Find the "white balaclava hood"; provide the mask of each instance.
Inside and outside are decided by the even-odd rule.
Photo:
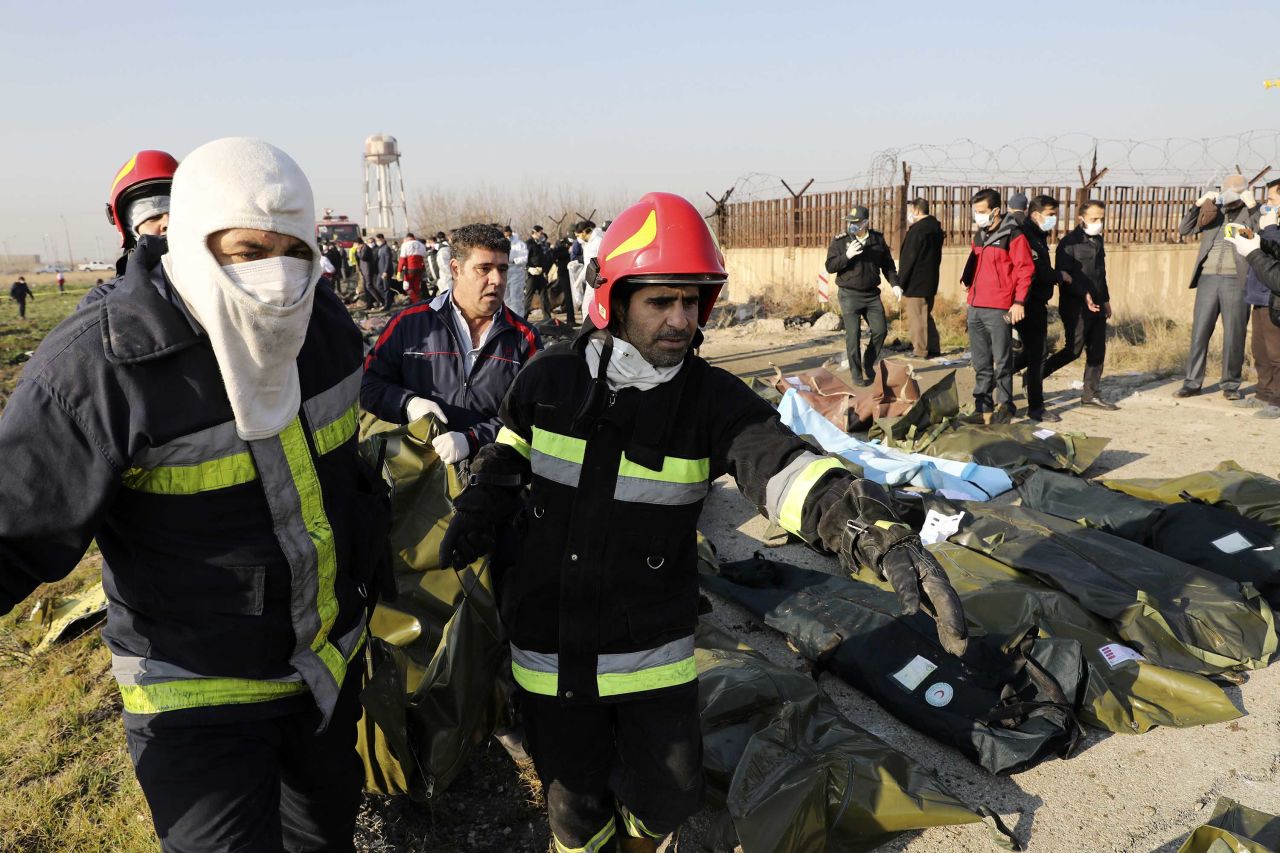
[[[162,264],[177,293],[210,339],[232,409],[238,434],[246,441],[278,435],[299,413],[301,394],[296,359],[305,339],[321,269],[319,248],[316,242],[313,196],[309,182],[296,162],[281,150],[263,141],[249,138],[225,138],[202,145],[185,158],[173,178],[167,251]],[[299,274],[303,265],[311,267],[305,286],[291,288],[258,280],[252,288],[228,275],[208,247],[208,236],[232,227],[277,232],[302,240],[311,250],[311,263],[285,258]],[[241,265],[249,281],[250,267],[261,262]]]

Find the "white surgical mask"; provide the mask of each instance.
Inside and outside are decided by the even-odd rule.
[[[298,258],[281,256],[237,264],[225,265],[221,268],[231,281],[255,299],[265,304],[283,307],[292,305],[302,298],[311,282],[312,262]]]
[[[1091,236],[1097,236],[1102,233],[1104,223],[1101,220],[1096,222],[1088,223],[1083,223],[1083,229],[1086,235]]]
[[[989,211],[985,213],[973,213],[973,223],[979,228],[987,228],[991,223],[992,215]]]
[[[1040,226],[1043,231],[1050,232],[1055,228],[1059,218],[1055,215],[1049,215],[1045,216]]]

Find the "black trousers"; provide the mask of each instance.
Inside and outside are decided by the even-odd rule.
[[[550,301],[549,285],[545,275],[527,275],[524,296],[525,316],[528,317],[533,307],[533,298],[536,294],[539,298],[543,313],[543,320],[552,320],[552,311]]]
[[[1096,312],[1089,311],[1084,300],[1065,294],[1060,300],[1059,309],[1063,325],[1064,341],[1062,348],[1051,355],[1045,362],[1043,376],[1047,377],[1078,358],[1082,352],[1086,354],[1086,366],[1102,366],[1105,360],[1106,344],[1106,318],[1103,309]]]
[[[522,690],[518,694],[530,754],[543,787],[552,834],[565,847],[615,851],[614,834],[663,839],[700,808],[703,801],[702,751],[697,681],[630,700],[586,705],[563,705],[558,697],[537,695]]]
[[[19,317],[24,319],[26,315],[26,298],[20,298],[16,300],[18,305]]]
[[[239,853],[278,853],[282,851],[354,851],[354,827],[363,781],[362,765],[355,748],[362,671],[358,665],[351,667],[329,727],[317,734],[321,714],[312,704],[291,714],[239,722],[178,724],[164,714],[149,718],[125,714],[126,742],[164,853],[204,853],[224,850]]]
[[[1042,410],[1044,406],[1043,391],[1043,375],[1047,330],[1047,304],[1036,300],[1028,299],[1024,306],[1025,313],[1024,319],[1015,325],[1022,342],[1022,347],[1020,351],[1015,352],[1013,369],[1015,373],[1023,369],[1023,384],[1028,411]]]
[[[844,324],[847,357],[851,374],[856,377],[860,375],[870,377],[885,339],[887,328],[886,318],[879,291],[869,292],[856,291],[850,288],[839,288],[838,297]],[[861,344],[861,320],[865,316],[870,332],[866,348],[859,361],[859,351]]]

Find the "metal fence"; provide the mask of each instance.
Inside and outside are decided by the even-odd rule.
[[[973,232],[969,200],[982,186],[899,185],[724,204],[709,218],[725,248],[824,247],[845,230],[844,217],[854,204],[869,207],[872,228],[883,232],[892,247],[899,247],[906,227],[906,207],[911,198],[926,198],[945,232],[947,246],[968,245]],[[1098,199],[1106,204],[1104,236],[1111,244],[1156,244],[1184,242],[1178,233],[1178,223],[1203,190],[1193,186],[1099,186],[1087,191],[1068,186],[995,186],[1005,201],[1015,192],[1023,192],[1030,198],[1043,193],[1056,198],[1060,204],[1058,225],[1049,242],[1054,242],[1074,227],[1079,207],[1087,199]]]

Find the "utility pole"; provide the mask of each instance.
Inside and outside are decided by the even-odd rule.
[[[68,226],[64,215],[58,214],[64,226],[64,233],[66,240],[68,255],[68,268],[74,267],[74,256],[72,252]]]

